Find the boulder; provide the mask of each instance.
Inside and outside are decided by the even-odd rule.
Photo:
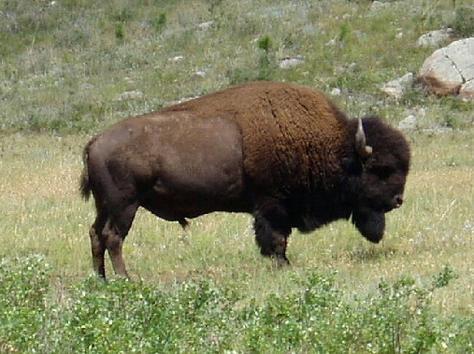
[[[282,69],[289,69],[304,63],[304,59],[303,56],[299,55],[298,55],[294,57],[288,57],[284,58],[280,61],[279,66]]]
[[[464,98],[474,98],[474,38],[468,38],[453,42],[447,46],[436,50],[431,56],[426,59],[421,68],[418,75],[418,79],[429,91],[438,95],[448,95],[450,94],[459,95]]]
[[[412,73],[408,73],[403,76],[397,79],[388,82],[381,87],[381,90],[386,94],[397,99],[400,99],[409,87],[410,88],[413,84],[414,80],[414,76]]]
[[[453,31],[450,27],[445,29],[437,30],[426,33],[419,37],[416,43],[418,47],[438,47],[442,44],[450,40],[453,34]]]

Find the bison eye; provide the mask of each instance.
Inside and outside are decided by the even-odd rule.
[[[394,172],[392,168],[387,166],[377,166],[372,169],[372,172],[376,175],[381,179],[386,179],[390,177],[393,173]]]

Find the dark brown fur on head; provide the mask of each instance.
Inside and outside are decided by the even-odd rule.
[[[378,117],[373,116],[362,119],[367,145],[372,148],[372,153],[366,157],[357,157],[348,163],[348,178],[346,187],[352,209],[352,221],[363,235],[372,242],[379,242],[383,235],[385,224],[384,214],[401,205],[403,201],[403,194],[410,163],[410,151],[407,141],[399,131],[391,127]],[[351,120],[351,130],[355,133],[357,126],[357,120]]]

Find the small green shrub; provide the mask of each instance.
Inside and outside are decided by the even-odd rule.
[[[123,40],[125,36],[124,31],[124,27],[122,22],[117,22],[115,25],[115,36],[117,40],[121,41]]]
[[[272,44],[272,42],[269,36],[264,36],[260,38],[257,43],[258,48],[262,50],[266,53],[268,54],[271,48]]]
[[[256,78],[259,80],[271,80],[273,76],[276,66],[273,53],[271,52],[272,46],[272,41],[269,36],[263,36],[258,40],[257,45],[261,52],[259,56],[258,65],[258,73]]]
[[[338,40],[342,42],[342,41],[346,40],[349,35],[350,35],[350,31],[351,31],[349,26],[347,23],[343,23],[340,27],[339,29]]]
[[[230,84],[235,84],[257,80],[271,80],[275,76],[276,66],[275,56],[272,50],[272,39],[268,36],[263,36],[257,40],[258,56],[257,66],[242,68],[236,68],[227,72],[227,76]]]
[[[163,30],[166,25],[167,20],[166,13],[160,13],[157,18],[156,18],[151,22],[154,29],[157,33],[159,33]]]

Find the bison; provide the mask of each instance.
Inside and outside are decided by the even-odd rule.
[[[293,227],[305,233],[339,219],[350,219],[363,236],[375,244],[383,238],[386,213],[402,205],[405,182],[409,170],[410,154],[408,143],[402,134],[376,117],[350,119],[319,91],[293,84],[268,82],[253,82],[234,87],[143,115],[123,120],[91,139],[84,148],[84,168],[81,179],[81,193],[86,200],[93,193],[97,215],[90,232],[94,272],[105,278],[104,253],[108,250],[115,273],[128,277],[122,254],[122,246],[138,208],[143,207],[158,217],[187,226],[187,219],[216,211],[249,213],[253,215],[256,240],[262,255],[274,257],[279,265],[289,263],[286,255],[287,241]]]

